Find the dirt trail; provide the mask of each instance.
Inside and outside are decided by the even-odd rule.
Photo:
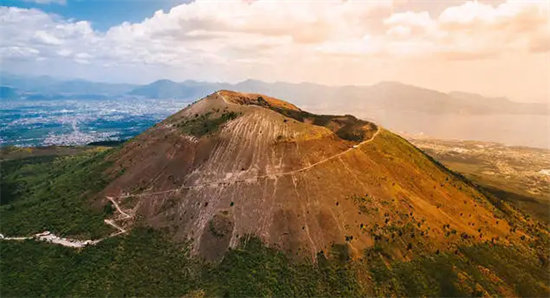
[[[63,246],[75,248],[79,248],[95,244],[101,241],[106,238],[95,240],[80,240],[60,237],[48,231],[43,232],[39,233],[32,236],[22,237],[4,237],[0,233],[0,240],[8,240],[19,241],[30,240],[34,239],[38,241],[44,241],[49,243],[58,244]]]
[[[109,225],[110,225],[116,229],[120,231],[119,232],[112,235],[111,236],[117,235],[122,233],[126,233],[127,231],[118,225],[114,223],[114,221],[109,219],[105,219],[104,222]]]
[[[112,202],[116,209],[123,217],[124,218],[130,218],[133,216],[131,216],[122,210],[118,204],[112,197],[108,196],[106,196],[107,199]]]
[[[331,160],[339,157],[349,152],[354,150],[358,150],[360,146],[372,142],[376,136],[380,133],[380,129],[381,128],[377,127],[377,130],[370,139],[364,141],[342,152],[336,154],[305,167],[295,170],[292,171],[275,174],[275,176],[279,176],[290,175],[300,172],[306,171],[314,167],[327,162]],[[272,176],[273,175],[263,175],[267,177]],[[264,176],[260,176],[258,177],[262,177]]]
[[[305,167],[290,171],[277,173],[273,173],[240,179],[234,180],[226,179],[203,183],[192,185],[181,185],[180,187],[162,191],[154,192],[149,192],[137,194],[130,194],[115,196],[115,198],[120,199],[134,197],[141,197],[176,192],[183,190],[187,190],[195,188],[200,188],[208,186],[213,186],[213,187],[221,185],[250,182],[258,179],[279,177],[291,175],[309,170],[315,167],[342,156],[354,150],[358,150],[359,147],[373,141],[375,137],[382,131],[377,126],[377,130],[369,140],[366,140],[358,144],[353,147],[324,159]],[[118,211],[118,205],[114,202],[113,197],[106,197],[113,202]],[[128,215],[119,210],[123,214]]]
[[[0,240],[7,240],[20,241],[33,239],[46,242],[74,248],[80,248],[89,245],[94,245],[106,239],[117,236],[128,232],[123,228],[114,222],[121,220],[129,220],[134,216],[125,212],[114,199],[120,199],[132,197],[141,197],[176,192],[183,190],[208,186],[217,186],[232,183],[236,183],[253,182],[259,179],[281,177],[307,171],[315,167],[342,156],[354,150],[358,150],[360,146],[367,144],[373,141],[381,130],[377,125],[377,130],[370,139],[364,141],[346,150],[331,156],[302,168],[290,171],[256,176],[244,179],[232,180],[227,179],[192,185],[187,186],[183,185],[177,188],[162,191],[137,194],[129,195],[131,194],[116,196],[106,196],[106,199],[110,201],[121,216],[116,219],[105,219],[104,223],[109,225],[118,230],[118,231],[106,237],[95,240],[81,240],[59,237],[47,231],[30,236],[16,237],[5,237],[0,233]],[[222,98],[225,103],[232,105],[238,105],[229,101],[222,95],[218,92],[215,93]]]
[[[213,187],[221,185],[250,182],[254,182],[255,180],[267,178],[273,178],[291,175],[309,170],[315,167],[342,156],[354,150],[359,150],[360,147],[373,141],[381,131],[380,127],[377,125],[377,129],[370,139],[361,142],[346,150],[309,165],[305,167],[290,171],[260,175],[243,179],[232,180],[230,179],[226,179],[191,185],[181,185],[180,187],[162,191],[154,192],[149,192],[137,194],[129,194],[117,196],[114,198],[120,199],[132,197],[141,197],[182,191],[183,190],[187,190],[195,188],[200,188],[209,186]],[[229,101],[222,95],[218,92],[215,93],[222,98],[225,103],[232,105],[239,105]],[[112,197],[106,197],[113,202],[119,210],[118,206],[114,201]]]
[[[77,239],[65,238],[58,236],[48,231],[41,232],[31,236],[11,237],[6,237],[0,233],[0,240],[13,241],[35,240],[39,241],[43,241],[49,243],[61,245],[67,247],[76,248],[80,248],[85,247],[89,245],[94,245],[106,239],[117,236],[121,234],[127,233],[127,230],[116,224],[115,221],[123,220],[127,220],[134,217],[123,211],[114,199],[110,197],[107,197],[108,200],[112,202],[121,217],[117,219],[105,219],[104,223],[109,225],[119,231],[106,237],[94,240],[81,240]]]

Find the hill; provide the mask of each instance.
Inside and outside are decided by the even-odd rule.
[[[191,240],[193,252],[210,259],[220,258],[229,247],[234,247],[243,235],[256,235],[269,245],[280,248],[291,254],[313,258],[321,251],[329,251],[333,244],[348,245],[353,256],[360,257],[364,250],[383,240],[393,244],[389,254],[396,258],[409,259],[415,252],[449,250],[462,243],[504,242],[519,241],[525,232],[514,231],[514,225],[503,218],[481,193],[433,161],[403,139],[371,123],[359,120],[351,116],[326,116],[307,113],[291,104],[263,95],[222,91],[213,94],[172,116],[129,142],[113,158],[112,173],[123,171],[122,175],[107,185],[100,195],[118,198],[118,203],[153,227],[167,230],[175,240]]]
[[[94,148],[61,159],[42,156],[32,159],[3,161],[0,232],[6,237],[30,235],[46,229],[58,235],[95,240],[89,246],[76,249],[32,241],[0,240],[2,293],[9,296],[37,295],[134,295],[179,296],[183,295],[236,296],[270,295],[275,296],[464,296],[492,295],[548,296],[548,228],[478,188],[462,177],[453,173],[402,138],[375,124],[351,116],[315,115],[274,97],[223,90],[209,95],[159,123],[142,134],[114,149]]]

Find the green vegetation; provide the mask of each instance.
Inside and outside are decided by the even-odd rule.
[[[151,230],[137,229],[128,235],[108,239],[95,246],[91,246],[79,251],[69,248],[32,241],[18,242],[0,242],[0,274],[2,296],[95,296],[177,296],[187,292],[196,286],[191,274],[198,271],[191,262],[184,247],[178,247]]]
[[[18,160],[2,161],[0,169],[1,176],[0,183],[0,205],[5,205],[11,202],[17,198],[29,195],[31,186],[41,183],[48,178],[49,167],[45,164],[51,164],[56,157],[57,156],[37,156]]]
[[[182,132],[198,137],[210,134],[218,131],[219,127],[228,121],[235,119],[240,115],[235,112],[224,111],[219,117],[215,117],[214,112],[210,112],[200,115],[196,114],[194,118],[185,120],[177,124],[177,127],[181,128]]]
[[[203,279],[201,283],[208,296],[286,296],[346,296],[353,295],[357,282],[351,271],[346,270],[346,264],[341,264],[334,261],[328,261],[318,266],[310,262],[293,262],[284,254],[277,250],[265,247],[258,238],[252,238],[242,242],[240,247],[229,251],[221,263],[208,266],[202,275]]]
[[[164,238],[160,233],[149,229],[136,229],[128,235],[109,239],[95,246],[88,247],[79,251],[68,248],[31,241],[19,242],[0,242],[0,280],[2,292],[4,296],[169,296],[180,296],[193,291],[204,291],[209,296],[359,296],[359,287],[350,263],[329,259],[323,257],[318,266],[310,262],[295,262],[290,260],[281,252],[264,246],[258,239],[253,238],[243,241],[240,247],[234,250],[230,250],[221,263],[209,264],[190,257],[185,245],[178,246]]]
[[[18,236],[29,235],[48,230],[52,231],[57,234],[79,236],[86,238],[98,238],[112,230],[102,222],[106,215],[103,210],[94,210],[89,207],[89,197],[104,187],[110,178],[105,176],[104,171],[110,164],[106,158],[110,151],[91,150],[77,155],[60,157],[52,156],[42,156],[2,161],[0,185],[1,189],[0,224],[0,233],[10,236]]]
[[[549,280],[548,267],[540,264],[535,256],[524,250],[505,246],[493,246],[486,244],[472,246],[460,247],[456,253],[446,253],[423,256],[408,262],[394,262],[387,266],[380,259],[372,258],[369,267],[375,282],[375,296],[387,296],[394,293],[400,296],[480,296],[487,293],[492,296],[505,294],[500,291],[507,288],[510,292],[509,296],[515,294],[526,297],[540,297],[549,296],[550,290],[547,285]]]
[[[173,243],[156,231],[149,229],[137,228],[127,235],[109,239],[97,245],[78,250],[31,241],[17,242],[0,241],[0,285],[3,296],[179,296],[191,293],[202,293],[208,296],[387,296],[479,296],[485,294],[493,295],[548,296],[548,267],[540,263],[534,255],[526,251],[504,246],[493,246],[486,244],[459,248],[456,253],[447,253],[424,255],[407,262],[400,261],[384,262],[381,254],[376,253],[362,260],[349,260],[345,246],[333,247],[328,258],[322,253],[318,254],[316,262],[289,259],[285,254],[275,249],[264,246],[259,239],[244,237],[239,247],[229,251],[220,263],[207,263],[189,256],[188,246]]]

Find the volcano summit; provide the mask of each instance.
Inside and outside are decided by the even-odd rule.
[[[468,183],[431,159],[402,138],[372,123],[360,120],[350,115],[340,116],[317,115],[306,112],[289,103],[263,95],[224,91],[216,92],[178,112],[127,143],[109,157],[115,164],[107,171],[118,176],[96,197],[113,199],[134,218],[123,223],[128,228],[138,222],[167,231],[175,241],[192,241],[192,252],[212,260],[221,258],[229,247],[235,247],[243,237],[257,236],[267,244],[293,255],[315,258],[318,253],[331,251],[336,246],[343,246],[353,258],[362,257],[364,250],[382,244],[391,248],[386,252],[397,259],[409,259],[417,252],[436,252],[454,249],[458,245],[466,243],[515,241],[525,234],[512,228],[484,196]]]

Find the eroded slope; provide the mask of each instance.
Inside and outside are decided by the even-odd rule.
[[[291,254],[314,257],[320,251],[326,252],[336,245],[347,244],[354,256],[362,256],[365,249],[384,246],[389,255],[408,260],[416,251],[436,253],[440,250],[453,251],[457,245],[480,242],[497,242],[520,241],[524,234],[502,218],[480,193],[433,161],[403,139],[373,124],[347,116],[320,116],[307,113],[288,103],[262,95],[219,91],[197,102],[167,119],[125,145],[114,157],[115,164],[110,170],[121,174],[100,195],[110,195],[135,216],[136,220],[167,231],[177,240],[192,240],[192,251],[210,259],[220,258],[229,246],[234,248],[245,235],[257,235],[269,245],[280,248]]]

